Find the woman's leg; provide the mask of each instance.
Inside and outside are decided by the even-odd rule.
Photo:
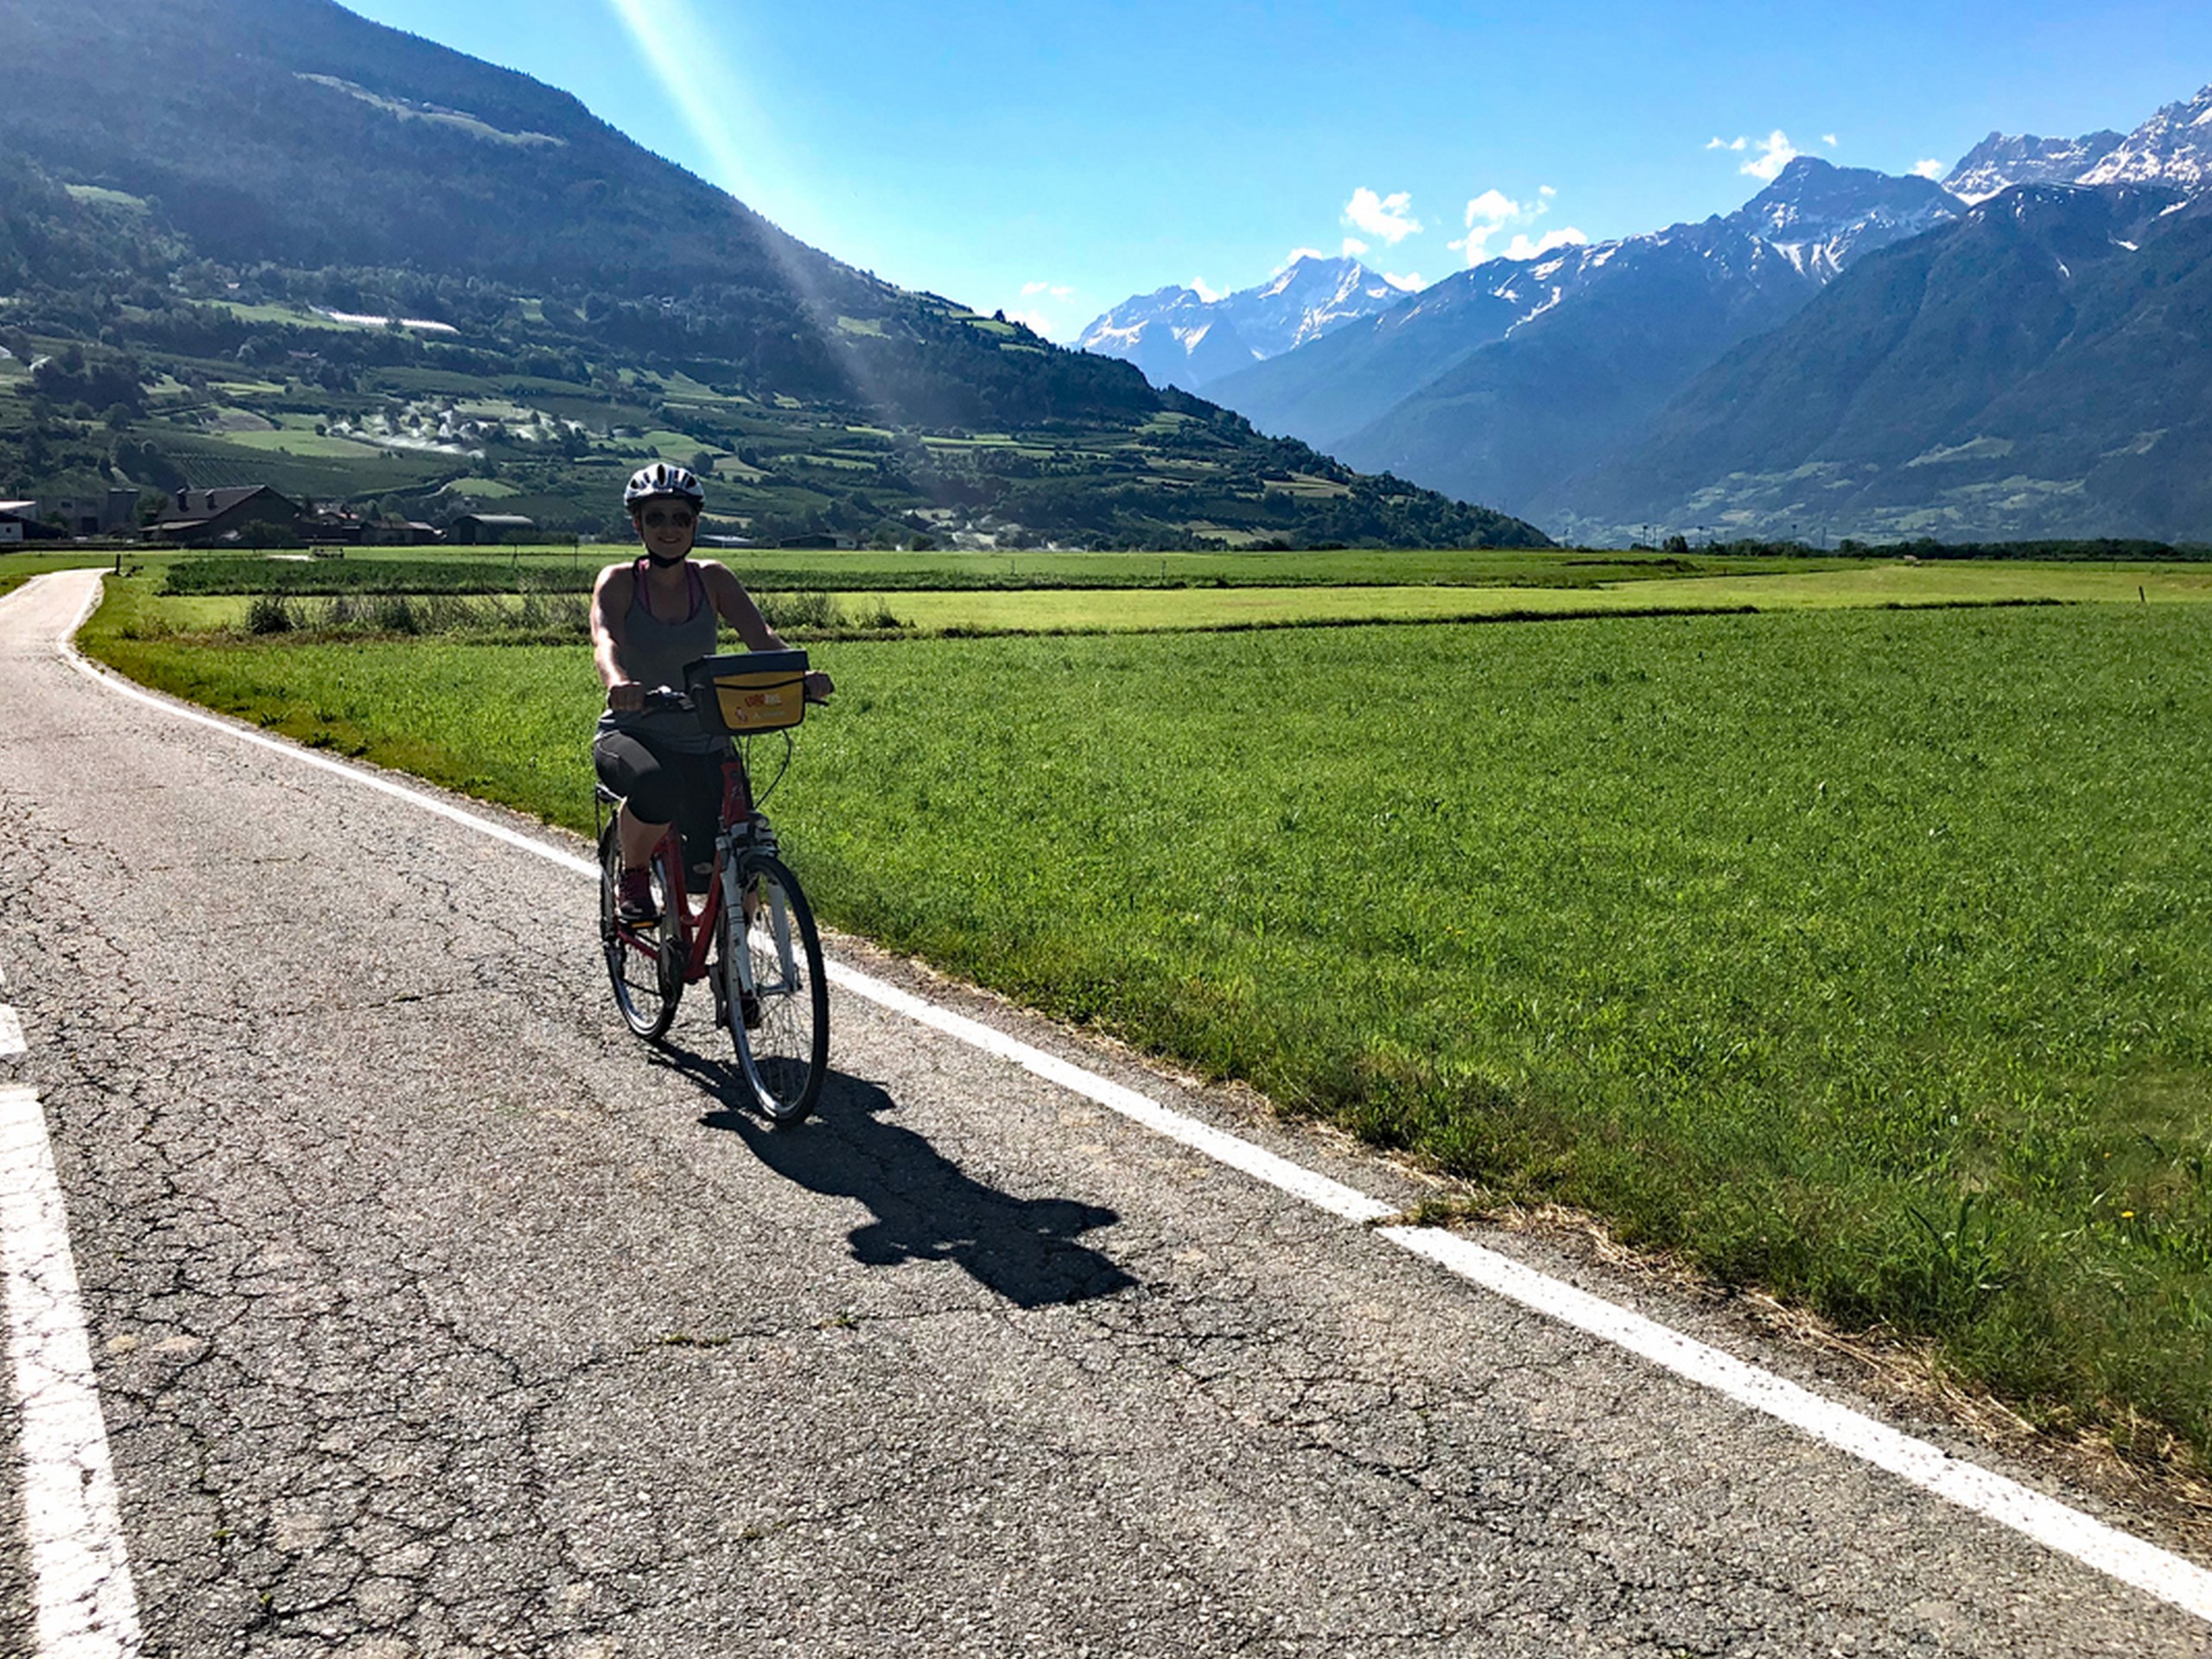
[[[626,800],[617,815],[617,836],[621,861],[626,870],[639,869],[646,864],[670,827],[668,823],[653,823],[642,819],[632,810],[629,801]]]
[[[599,735],[594,745],[594,766],[602,783],[625,798],[616,819],[618,844],[623,866],[626,871],[642,870],[677,814],[683,800],[684,778],[655,747],[628,733],[614,732]]]

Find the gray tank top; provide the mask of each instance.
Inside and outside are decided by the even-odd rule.
[[[690,611],[681,620],[667,621],[654,615],[647,603],[644,559],[632,565],[632,600],[625,617],[620,664],[630,678],[648,687],[683,687],[683,667],[696,659],[715,654],[719,622],[698,569],[686,562]],[[721,740],[702,731],[690,715],[664,710],[620,713],[609,709],[601,715],[599,733],[626,732],[651,740],[657,746],[681,752],[709,753],[720,748]]]

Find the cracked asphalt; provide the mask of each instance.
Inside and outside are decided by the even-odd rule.
[[[65,577],[0,600],[0,969],[30,1044],[0,1081],[40,1093],[62,1184],[149,1654],[167,1656],[728,1655],[2126,1655],[2203,1653],[2212,1633],[2191,1617],[1442,1272],[1090,1104],[851,997],[833,994],[833,1077],[817,1121],[779,1134],[744,1115],[702,996],[658,1052],[623,1030],[604,990],[588,883],[514,848],[93,687],[54,653],[86,579]],[[1393,1202],[1418,1196],[1401,1176],[973,997],[967,1010]],[[13,1396],[0,1378],[0,1653],[34,1654]],[[1713,1312],[1615,1284],[1605,1293],[1834,1394],[1803,1354],[1761,1352]]]

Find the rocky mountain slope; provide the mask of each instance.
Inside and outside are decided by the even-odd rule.
[[[1867,259],[1781,327],[1737,347],[1654,421],[1650,433],[1535,501],[1545,522],[1603,539],[1618,527],[1647,522],[1722,536],[2009,537],[2129,536],[2206,540],[2212,518],[2212,196],[2190,200],[2166,186],[2018,185],[1980,204],[1958,222]]]
[[[1978,203],[2015,184],[2166,184],[2191,195],[2212,181],[2212,86],[2193,98],[2167,105],[2127,136],[2107,130],[2069,140],[1993,133],[1963,158],[1943,181],[1948,189],[1968,202]]]
[[[1945,188],[1967,204],[1979,203],[2016,184],[2074,183],[2122,144],[2124,135],[2107,129],[2075,138],[2046,138],[2033,135],[2008,135],[1993,131],[1966,155],[1942,181]]]

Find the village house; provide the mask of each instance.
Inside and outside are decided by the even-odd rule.
[[[221,489],[181,489],[175,492],[150,528],[156,537],[175,545],[194,547],[296,541],[302,506],[264,485]]]

